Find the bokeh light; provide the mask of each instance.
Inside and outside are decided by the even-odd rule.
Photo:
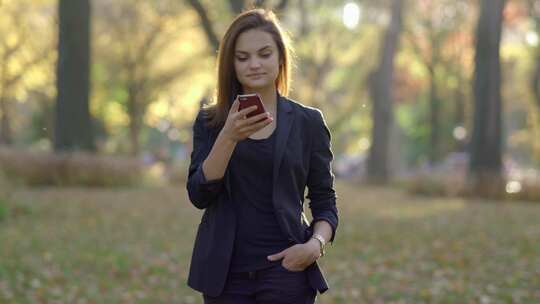
[[[350,29],[354,29],[358,26],[360,18],[361,13],[360,8],[356,3],[350,2],[344,6],[342,19],[345,26]]]

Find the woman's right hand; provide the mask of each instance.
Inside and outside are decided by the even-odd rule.
[[[239,105],[239,101],[237,97],[231,107],[227,119],[220,133],[228,139],[234,142],[238,142],[245,139],[254,133],[262,129],[272,123],[273,119],[268,112],[263,113],[247,118],[246,115],[255,110],[258,107],[252,106],[238,111]]]

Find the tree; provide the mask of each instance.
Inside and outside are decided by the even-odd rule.
[[[200,0],[187,0],[187,2],[195,11],[199,17],[203,30],[210,45],[212,54],[215,54],[219,48],[219,40],[218,35],[214,29],[213,22],[209,16],[208,11]],[[239,0],[228,0],[229,12],[234,16],[251,7],[265,7],[266,1],[262,0],[249,1]],[[277,12],[282,12],[287,6],[289,2],[288,0],[281,0],[276,6],[271,8]]]
[[[530,89],[533,95],[536,107],[536,117],[540,117],[540,46],[538,42],[531,41],[531,48],[534,65],[531,78],[529,82],[530,84]],[[540,37],[540,2],[533,0],[527,0],[526,2],[529,18],[531,19],[536,38]],[[540,140],[538,140],[538,136],[535,136],[536,140],[533,144],[533,153],[537,161],[540,162]],[[540,119],[537,119],[531,123],[537,126],[536,129],[540,130]]]
[[[393,124],[393,114],[392,87],[394,67],[394,58],[397,51],[400,34],[402,30],[402,25],[404,0],[393,0],[391,8],[391,20],[384,37],[379,65],[370,75],[369,80],[369,88],[373,106],[372,113],[373,126],[368,161],[368,178],[371,182],[380,183],[386,183],[390,177],[389,158],[389,152],[390,134]]]
[[[467,17],[470,10],[468,1],[444,0],[440,1],[427,0],[417,2],[419,14],[415,14],[406,30],[409,45],[424,66],[428,76],[429,124],[429,160],[432,165],[443,155],[443,144],[448,142],[451,137],[444,135],[452,132],[444,132],[445,118],[444,112],[446,103],[443,102],[445,95],[450,95],[450,90],[454,90],[454,98],[455,104],[452,125],[458,125],[463,126],[465,118],[465,100],[464,86],[456,85],[465,81],[465,67],[461,64],[462,58],[467,53],[462,39],[467,35],[462,28],[467,25]],[[447,84],[454,83],[452,87]]]
[[[198,69],[205,69],[205,58],[194,59],[201,54],[196,47],[189,47],[196,53],[185,56],[178,46],[187,41],[178,33],[183,33],[184,37],[193,35],[193,22],[181,14],[185,11],[181,3],[175,0],[154,2],[142,2],[134,4],[130,1],[117,1],[113,2],[103,1],[97,1],[95,9],[100,17],[96,19],[96,28],[100,39],[97,43],[96,53],[100,56],[96,61],[96,65],[103,69],[103,77],[96,84],[110,92],[101,98],[113,103],[119,103],[127,115],[127,122],[130,154],[137,155],[141,149],[141,135],[145,125],[145,119],[149,106],[167,92],[173,84],[183,77],[197,76],[194,66]]]
[[[201,25],[208,41],[211,46],[211,51],[214,55],[218,51],[219,47],[219,39],[213,27],[213,24],[209,17],[207,12],[205,8],[200,1],[196,0],[188,0],[188,4],[195,10],[198,15],[200,19]]]
[[[255,0],[251,1],[239,0],[230,0],[228,1],[229,3],[230,9],[233,14],[237,14],[241,13],[244,9],[248,9],[252,7],[264,7],[266,2],[265,0]],[[275,11],[279,12],[283,10],[288,4],[289,0],[280,0],[278,4],[275,5],[272,9]]]
[[[76,150],[94,150],[95,148],[89,108],[90,82],[90,5],[89,0],[59,0],[59,31],[57,77],[57,92],[54,145],[55,151]]]
[[[12,110],[12,106],[17,98],[15,93],[25,86],[25,81],[30,72],[34,69],[42,66],[49,59],[53,49],[52,45],[46,41],[51,38],[46,34],[39,37],[32,36],[32,32],[44,30],[38,27],[39,22],[33,22],[43,18],[35,13],[36,9],[30,10],[27,7],[32,3],[25,3],[25,1],[12,1],[3,4],[2,13],[4,17],[0,22],[0,144],[4,144],[8,145],[12,143],[14,134],[12,122],[15,116]],[[26,20],[26,22],[21,22],[21,20]]]
[[[530,83],[531,87],[531,91],[533,92],[539,111],[540,109],[540,47],[536,46],[534,49],[534,60],[535,62],[533,75]],[[531,0],[527,0],[527,6],[530,18],[532,19],[533,26],[537,36],[540,36],[540,5],[537,1]]]
[[[502,189],[503,178],[502,173],[502,119],[500,49],[501,32],[505,0],[482,0],[476,34],[475,72],[474,79],[474,95],[475,99],[473,132],[470,145],[471,149],[470,154],[469,174],[474,192],[481,195],[489,195],[498,194]]]

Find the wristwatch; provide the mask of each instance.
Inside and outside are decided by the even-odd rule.
[[[325,249],[326,241],[322,235],[318,234],[313,234],[311,237],[311,238],[316,239],[319,243],[320,247],[320,251],[321,257],[325,255]]]

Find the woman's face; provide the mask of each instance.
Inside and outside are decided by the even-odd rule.
[[[257,29],[253,29],[244,32],[238,36],[235,47],[234,60],[234,66],[237,77],[245,92],[252,92],[271,87],[275,88],[275,81],[279,73],[279,52],[276,44],[270,33]]]

